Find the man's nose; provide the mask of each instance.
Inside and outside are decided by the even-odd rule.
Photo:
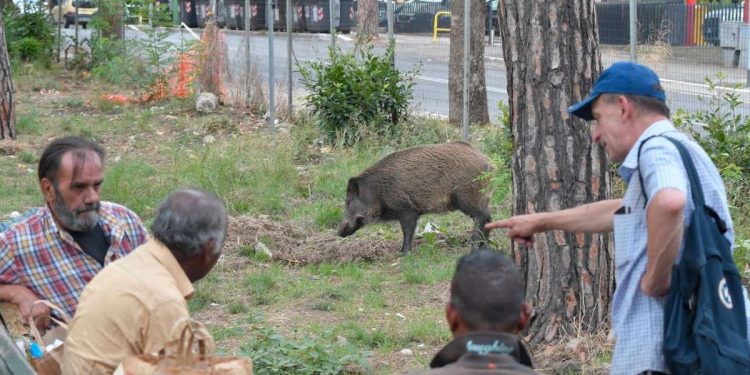
[[[88,204],[95,203],[99,202],[99,193],[97,189],[93,187],[87,189],[85,195],[84,199],[84,203]]]

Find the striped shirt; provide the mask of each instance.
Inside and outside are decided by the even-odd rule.
[[[707,205],[714,208],[729,228],[725,234],[728,240],[733,241],[733,228],[730,216],[723,182],[716,168],[706,153],[698,145],[676,129],[670,121],[664,120],[653,124],[644,131],[625,158],[620,169],[621,176],[628,185],[623,201],[623,208],[614,215],[615,255],[615,270],[616,286],[612,306],[612,325],[616,340],[611,373],[627,375],[650,371],[668,372],[663,355],[664,298],[655,298],[644,295],[640,288],[640,281],[646,270],[647,256],[647,232],[646,209],[638,174],[642,174],[649,202],[659,190],[667,188],[676,189],[686,194],[687,202],[684,211],[684,224],[686,229],[694,206],[686,171],[679,152],[669,140],[659,137],[651,139],[643,145],[639,161],[638,148],[644,140],[653,135],[664,135],[679,141],[686,146],[696,167]],[[681,256],[684,243],[684,238],[677,260]]]
[[[100,263],[84,252],[68,232],[58,227],[48,208],[44,207],[36,213],[0,234],[0,284],[14,284],[26,286],[40,298],[52,301],[73,317],[80,294],[86,285],[103,267]],[[107,202],[101,202],[99,222],[110,244],[105,257],[105,265],[128,254],[147,239],[147,232],[137,215],[123,206]]]

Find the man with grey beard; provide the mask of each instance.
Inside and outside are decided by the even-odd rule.
[[[0,302],[9,302],[17,305],[24,318],[49,315],[49,311],[44,305],[38,304],[31,308],[35,300],[44,299],[53,302],[70,315],[74,315],[80,294],[88,282],[106,265],[126,255],[147,240],[147,232],[137,215],[121,205],[100,201],[100,189],[104,179],[103,169],[104,151],[99,145],[79,137],[65,137],[53,141],[44,150],[39,161],[38,172],[39,184],[47,206],[0,234]]]

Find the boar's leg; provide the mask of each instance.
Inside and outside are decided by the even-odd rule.
[[[402,254],[405,255],[410,251],[411,247],[412,240],[414,235],[419,215],[413,212],[407,212],[402,212],[399,219],[403,234],[403,241],[401,249]]]
[[[485,246],[489,237],[489,231],[484,229],[484,225],[491,221],[491,215],[489,214],[488,203],[484,201],[481,205],[474,204],[469,201],[461,200],[456,200],[456,206],[460,211],[474,219],[475,223],[475,227],[471,239],[472,248],[477,247]]]

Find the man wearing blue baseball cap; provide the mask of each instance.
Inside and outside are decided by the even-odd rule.
[[[700,146],[676,129],[671,121],[665,93],[656,74],[646,66],[628,62],[619,62],[606,69],[596,81],[590,95],[567,110],[571,114],[591,122],[592,139],[606,151],[610,161],[621,163],[619,174],[628,185],[624,198],[601,201],[555,212],[521,215],[487,224],[486,229],[507,228],[507,236],[519,243],[527,245],[533,244],[533,235],[538,232],[553,230],[580,232],[614,232],[616,288],[612,304],[612,327],[616,340],[611,370],[611,374],[656,374],[668,372],[663,353],[664,295],[668,292],[672,267],[681,252],[686,222],[694,207],[685,168],[677,148],[660,134],[675,139],[686,146],[697,168],[707,205],[713,208],[727,225],[726,238],[733,242],[733,228],[723,183],[717,169]]]

